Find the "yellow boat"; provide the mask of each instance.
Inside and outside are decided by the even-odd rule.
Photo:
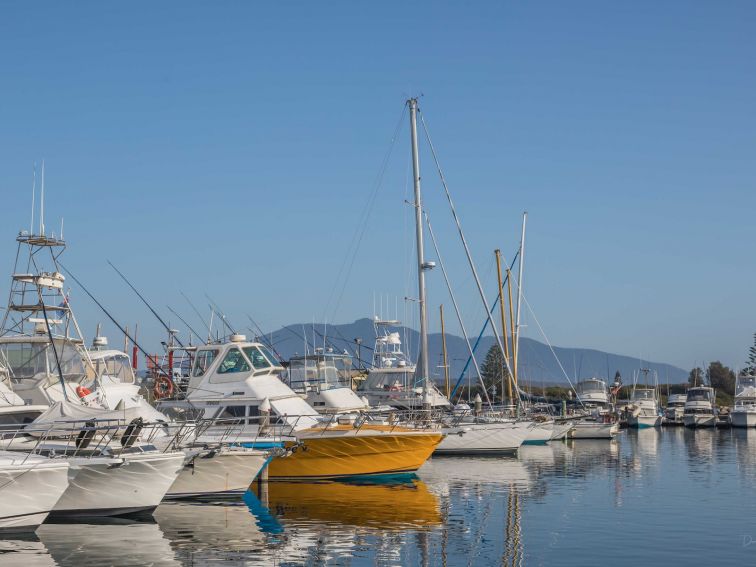
[[[289,448],[293,451],[287,456],[273,459],[269,465],[269,479],[274,480],[292,480],[344,478],[371,475],[388,475],[415,472],[430,456],[444,435],[439,431],[427,431],[379,425],[364,425],[359,428],[348,425],[338,425],[326,428],[315,427],[295,432],[299,444],[289,443]]]
[[[388,475],[414,472],[427,460],[443,437],[440,430],[416,429],[395,425],[355,422],[355,416],[333,416],[327,424],[314,408],[279,378],[284,369],[274,355],[260,343],[248,342],[243,335],[233,335],[228,342],[203,345],[193,353],[194,362],[184,398],[160,401],[159,410],[202,410],[202,417],[219,425],[210,427],[204,435],[211,436],[216,433],[225,437],[233,430],[233,441],[254,446],[277,443],[283,438],[291,452],[288,456],[276,458],[268,465],[268,478],[298,480],[346,478],[370,475]]]

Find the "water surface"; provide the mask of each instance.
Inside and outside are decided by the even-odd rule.
[[[696,564],[756,564],[756,500],[753,493],[756,476],[756,431],[667,429],[623,432],[615,442],[585,440],[522,448],[518,458],[433,458],[413,477],[381,483],[270,483],[268,490],[231,501],[166,503],[157,508],[154,518],[45,524],[29,537],[7,536],[0,540],[0,565],[61,565],[65,566],[114,565],[301,565],[583,565]]]

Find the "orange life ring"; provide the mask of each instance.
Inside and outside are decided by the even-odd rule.
[[[81,385],[76,388],[76,392],[79,397],[79,398],[83,398],[92,393],[91,392],[87,387],[81,386]]]
[[[153,390],[154,398],[159,399],[166,397],[171,397],[173,393],[174,389],[174,384],[168,377],[164,376],[159,376],[155,381]]]

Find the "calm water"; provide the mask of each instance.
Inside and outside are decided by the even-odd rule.
[[[202,565],[215,562],[230,565],[560,565],[609,563],[613,565],[666,564],[756,564],[756,431],[694,431],[672,428],[659,431],[623,432],[616,441],[584,441],[522,448],[519,458],[433,458],[412,480],[393,484],[271,484],[267,498],[248,493],[243,501],[165,504],[158,508],[152,521],[45,524],[32,537],[0,539],[0,565],[161,565]]]

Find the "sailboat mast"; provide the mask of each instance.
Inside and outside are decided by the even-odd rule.
[[[443,364],[445,384],[445,394],[448,399],[450,396],[450,386],[449,369],[447,355],[446,337],[445,332],[444,314],[443,303],[440,306],[440,317],[442,341],[442,348]]]
[[[429,379],[427,321],[425,278],[424,274],[426,267],[424,258],[422,208],[419,157],[417,135],[417,98],[410,98],[408,102],[410,114],[410,125],[412,160],[413,170],[415,218],[416,226],[417,268],[418,278],[418,298],[420,313],[420,351],[418,364],[423,390],[423,405],[425,409],[429,408],[429,400],[428,383]]]
[[[522,286],[524,263],[525,239],[527,216],[527,212],[523,212],[523,216],[521,238],[519,255],[518,278],[517,303],[516,316],[516,339],[513,350],[514,365],[513,369],[515,386],[519,387],[518,382],[519,342],[520,338],[521,320]]]

